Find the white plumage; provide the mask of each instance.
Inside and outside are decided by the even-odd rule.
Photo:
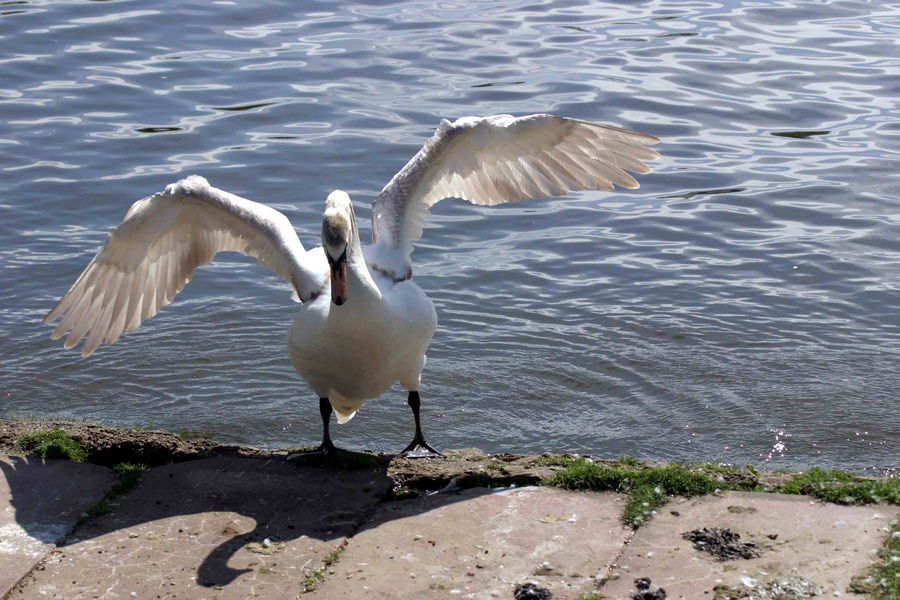
[[[70,332],[64,346],[69,349],[86,337],[82,354],[91,355],[103,341],[110,345],[169,303],[191,278],[194,270],[222,251],[237,251],[254,257],[292,286],[296,298],[303,302],[288,335],[288,347],[295,367],[324,402],[327,397],[342,423],[351,418],[366,399],[377,397],[397,381],[410,390],[410,401],[417,423],[416,448],[430,450],[418,427],[418,386],[426,349],[437,325],[432,303],[412,281],[411,246],[420,237],[430,207],[445,197],[461,197],[475,204],[488,205],[563,194],[573,190],[639,186],[626,170],[640,174],[651,171],[642,161],[656,159],[660,155],[646,146],[659,142],[652,136],[612,126],[542,114],[516,118],[505,114],[486,118],[464,117],[453,123],[443,120],[432,138],[384,188],[373,203],[373,244],[362,249],[350,198],[341,191],[330,194],[323,226],[323,246],[306,252],[287,218],[277,210],[214,188],[203,177],[191,176],[135,203],[67,293],[45,317],[46,322],[62,317],[51,337],[55,340]],[[322,451],[332,450],[324,411],[326,427]]]

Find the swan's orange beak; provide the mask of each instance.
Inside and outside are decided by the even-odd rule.
[[[347,279],[346,250],[337,261],[333,261],[329,255],[329,264],[331,271],[331,295],[332,301],[335,305],[340,306],[346,302],[347,296]]]

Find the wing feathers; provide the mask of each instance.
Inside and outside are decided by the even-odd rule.
[[[120,293],[115,297],[114,315],[111,320],[111,325],[106,335],[105,340],[106,344],[110,345],[117,341],[123,332],[125,327],[127,295]],[[122,277],[119,280],[120,287],[117,289],[128,289],[133,278],[134,273],[122,273]]]
[[[377,243],[400,251],[403,265],[387,268],[397,275],[408,277],[411,272],[409,260],[413,242],[420,237],[428,207],[446,197],[456,196],[483,206],[563,194],[571,190],[592,189],[612,189],[613,185],[636,189],[638,182],[626,172],[649,173],[651,169],[641,161],[657,159],[660,154],[647,147],[660,141],[653,136],[614,126],[541,114],[518,118],[502,115],[484,118],[464,117],[451,124],[444,120],[422,149],[383,189],[373,205],[373,236]]]
[[[274,209],[218,190],[199,177],[190,177],[132,205],[122,224],[112,231],[105,245],[91,261],[67,293],[45,317],[45,322],[62,317],[50,338],[57,339],[70,332],[64,346],[69,349],[86,337],[82,354],[89,355],[103,342],[111,345],[126,331],[134,330],[173,300],[191,278],[196,268],[211,261],[218,251],[232,250],[249,254],[291,283],[300,298],[309,299],[321,289],[326,278],[320,267],[305,259],[306,254],[287,218]]]

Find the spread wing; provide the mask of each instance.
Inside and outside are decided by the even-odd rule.
[[[646,146],[660,141],[653,136],[613,126],[543,114],[518,117],[501,115],[484,118],[464,117],[452,123],[444,119],[434,135],[403,169],[382,190],[373,205],[373,245],[368,253],[376,267],[399,278],[410,277],[412,243],[420,237],[428,209],[444,197],[459,197],[479,205],[492,205],[532,198],[563,195],[571,190],[612,189],[614,185],[637,189],[638,183],[626,172],[647,173],[651,169],[641,161],[657,159],[659,154]]]
[[[298,298],[306,301],[319,292],[325,282],[324,261],[317,261],[305,251],[287,217],[275,209],[211,187],[203,177],[192,176],[168,187],[162,192],[138,201],[131,206],[122,223],[113,230],[105,244],[64,296],[44,318],[45,322],[63,317],[50,337],[57,339],[71,331],[64,345],[70,349],[87,335],[82,354],[88,356],[104,341],[113,344],[124,331],[131,331],[172,301],[191,278],[196,267],[209,263],[219,251],[236,251],[252,256],[292,285]]]

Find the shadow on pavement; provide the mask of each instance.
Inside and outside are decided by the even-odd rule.
[[[133,588],[148,578],[159,578],[161,573],[176,573],[171,580],[217,587],[252,579],[251,585],[266,584],[267,569],[292,569],[301,573],[322,564],[321,559],[335,549],[335,542],[353,534],[390,493],[393,483],[387,474],[387,460],[372,460],[356,469],[286,463],[281,457],[259,458],[219,456],[151,468],[144,473],[135,489],[112,501],[110,513],[81,524],[60,546],[66,559],[50,566],[40,575],[104,589],[125,577]],[[40,499],[67,497],[81,468],[104,469],[95,465],[13,457],[0,464],[9,489],[16,522],[32,537],[43,540],[50,525],[60,518],[57,505]],[[74,515],[68,514],[69,525],[62,524],[52,531],[69,531]]]

